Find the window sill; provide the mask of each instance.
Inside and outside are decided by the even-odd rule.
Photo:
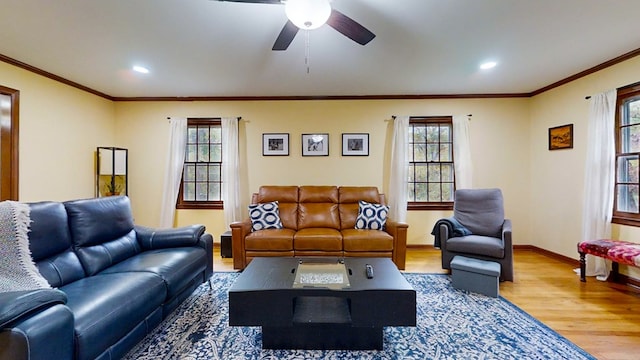
[[[640,219],[624,217],[616,216],[617,217],[613,217],[611,222],[616,224],[623,225],[638,227],[640,227]]]
[[[410,201],[407,206],[407,210],[453,210],[453,203],[423,203],[415,202],[411,203]]]
[[[213,210],[221,210],[224,208],[222,202],[218,203],[209,203],[211,202],[205,203],[191,202],[187,203],[183,202],[184,203],[178,204],[176,205],[176,209],[181,210],[187,209],[198,210],[206,209]]]

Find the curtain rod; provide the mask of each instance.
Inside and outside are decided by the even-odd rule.
[[[240,117],[237,117],[238,122],[239,121],[242,120],[242,119],[241,115]],[[171,117],[167,117],[168,120],[171,120]]]
[[[392,119],[394,119],[395,120],[397,116],[396,115],[392,115]],[[467,114],[468,117],[472,117],[474,115],[470,114]]]

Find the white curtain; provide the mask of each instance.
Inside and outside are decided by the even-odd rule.
[[[224,217],[226,229],[230,229],[229,225],[233,222],[241,220],[242,213],[240,207],[241,203],[240,196],[240,175],[239,152],[239,136],[238,125],[239,119],[234,117],[224,117],[222,120],[222,137],[223,141],[222,158],[222,198],[224,205]]]
[[[592,96],[590,102],[590,108],[588,122],[587,154],[585,170],[584,204],[582,226],[582,240],[592,240],[606,238],[610,238],[613,201],[614,197],[615,165],[615,125],[614,121],[616,98],[616,90],[612,90]],[[597,276],[599,280],[605,280],[608,275],[608,270],[605,260],[599,257],[587,256],[587,276]]]
[[[179,190],[185,155],[185,149],[187,137],[187,118],[171,118],[170,124],[169,146],[166,165],[161,210],[160,227],[167,228],[173,227],[174,221],[176,203]]]
[[[455,175],[456,187],[458,189],[468,189],[472,188],[472,166],[470,142],[470,133],[469,129],[470,121],[469,117],[465,115],[453,116],[453,137]]]
[[[394,118],[393,129],[393,134],[391,148],[391,156],[389,188],[389,197],[388,201],[389,207],[389,217],[400,222],[405,222],[407,214],[407,190],[408,170],[408,142],[409,116],[398,116]]]

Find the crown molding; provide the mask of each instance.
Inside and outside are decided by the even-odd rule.
[[[70,86],[90,93],[109,100],[114,100],[113,97],[106,94],[83,85],[64,78],[36,67],[30,65],[9,57],[2,54],[0,54],[0,61],[4,62],[50,79]]]
[[[638,48],[612,59],[536,90],[528,93],[499,93],[477,94],[443,94],[369,95],[313,96],[197,96],[175,97],[124,97],[112,96],[46,71],[1,54],[0,61],[7,63],[53,80],[115,102],[132,101],[256,101],[310,100],[414,100],[437,99],[470,99],[493,98],[530,98],[612,66],[640,55],[640,48]]]

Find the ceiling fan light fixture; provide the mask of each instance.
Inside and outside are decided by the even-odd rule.
[[[318,28],[326,23],[331,13],[331,7],[328,0],[288,0],[285,4],[285,12],[289,20],[300,29],[306,30],[310,30]]]

